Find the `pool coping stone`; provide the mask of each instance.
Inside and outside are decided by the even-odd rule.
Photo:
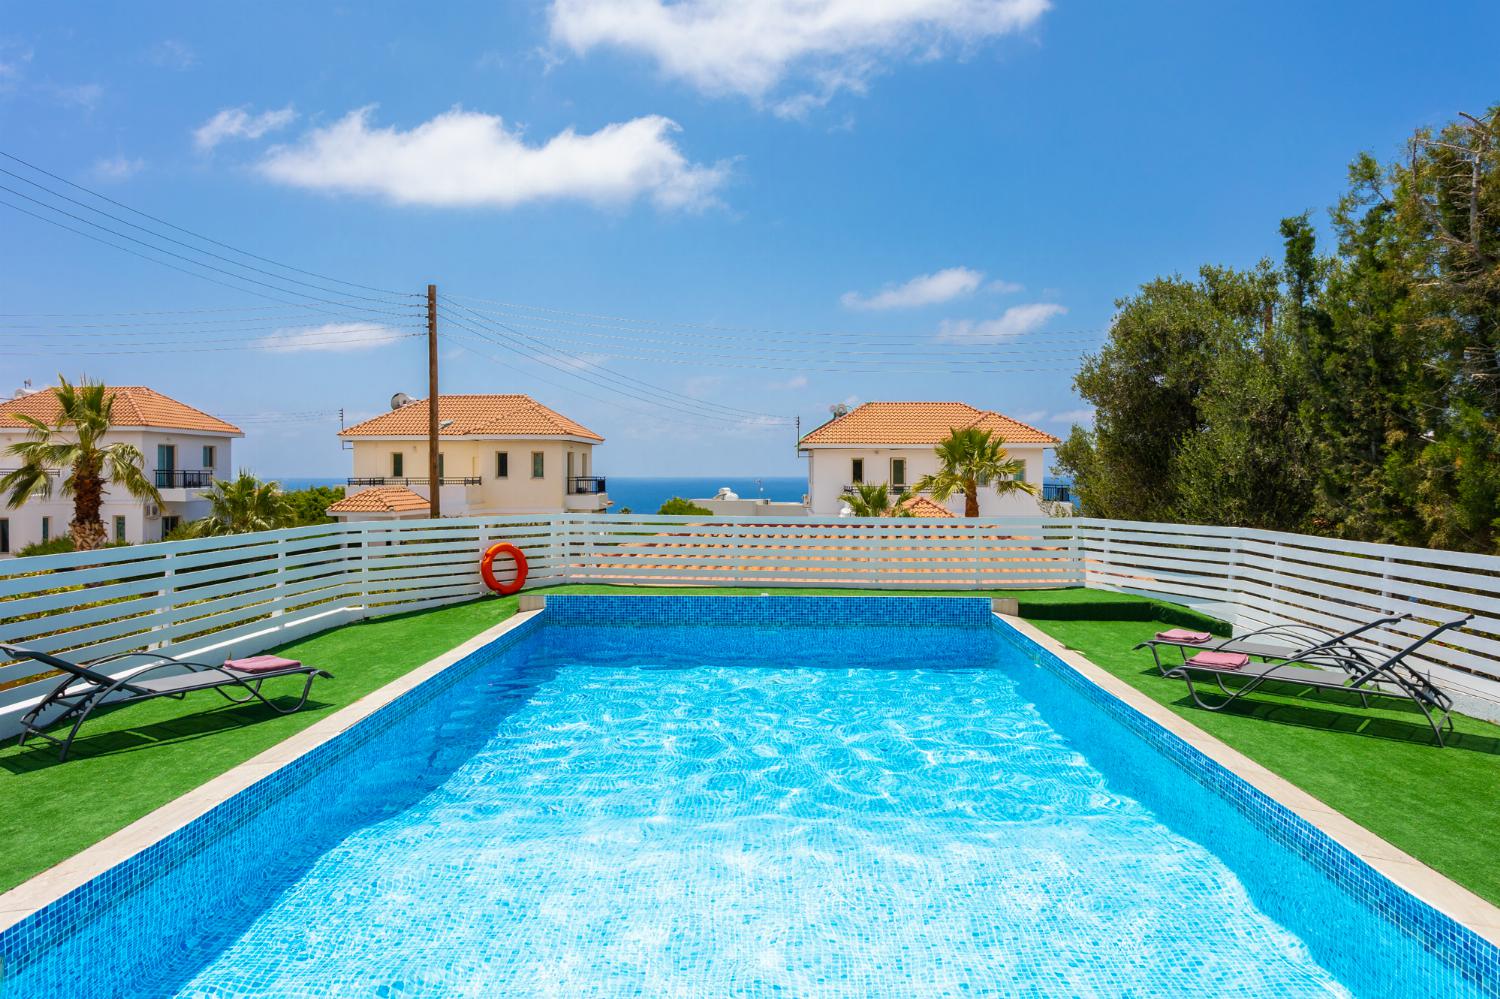
[[[507,633],[535,618],[541,609],[521,611],[293,735],[154,810],[84,850],[0,895],[0,933],[168,836],[297,759],[326,744],[350,728]]]
[[[997,613],[1002,621],[1065,663],[1083,678],[1184,741],[1279,804],[1301,817],[1395,884],[1466,927],[1496,946],[1500,946],[1500,908],[1480,897],[1396,847],[1297,786],[1183,718],[1021,618]]]

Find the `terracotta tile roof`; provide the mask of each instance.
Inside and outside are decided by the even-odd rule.
[[[989,430],[1006,443],[1055,445],[1061,442],[1051,435],[999,413],[983,410],[958,402],[869,402],[813,430],[802,438],[802,445],[837,444],[873,445],[937,444],[949,435],[950,430],[975,426]]]
[[[918,495],[903,503],[902,507],[918,518],[952,518],[957,517],[953,512],[931,499],[925,496]]]
[[[327,509],[330,514],[347,513],[385,513],[424,512],[429,510],[429,501],[406,487],[385,485],[365,488],[330,505]]]
[[[242,433],[238,427],[148,388],[139,386],[113,386],[107,390],[114,394],[112,417],[115,426],[195,430],[237,435]],[[25,427],[16,414],[28,415],[50,425],[55,422],[60,412],[55,386],[20,397],[0,402],[0,427]]]
[[[475,435],[567,436],[602,442],[603,437],[523,394],[474,394],[470,395],[440,395],[439,400],[440,437]],[[341,437],[372,437],[426,435],[428,426],[427,399],[421,399],[348,428],[340,433]]]

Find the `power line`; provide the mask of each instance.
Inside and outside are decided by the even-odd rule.
[[[693,406],[709,408],[739,414],[739,418],[752,417],[785,420],[785,417],[700,400],[627,375],[616,374],[601,368],[593,368],[603,377],[622,384],[633,385],[636,389],[666,398],[679,400]],[[535,349],[545,354],[549,353],[563,358],[567,369],[575,369],[582,358],[552,349],[546,343],[509,328],[504,324],[477,318],[478,322],[492,329],[506,330],[515,336],[534,345]],[[453,318],[450,311],[447,317]]]
[[[324,275],[280,262],[203,235],[137,209],[62,177],[1,149],[0,155],[30,169],[115,206],[202,241],[286,270],[364,290],[399,297],[421,297],[415,294],[378,288]]]
[[[614,399],[605,398],[580,389],[575,385],[565,383],[533,373],[527,378],[540,381],[576,396],[591,399],[609,406],[655,418],[661,415],[660,409],[647,409]],[[514,363],[494,354],[476,349],[462,340],[449,337],[448,342],[472,355],[499,364],[509,366]],[[684,420],[677,418],[681,422],[691,426],[710,427],[718,430],[721,425],[718,421],[707,423],[697,416],[689,416]],[[782,430],[781,424],[759,424],[754,420],[745,420],[738,425],[743,429],[760,428]],[[493,342],[472,332],[459,332],[459,336],[473,338],[476,342],[489,347]],[[460,323],[466,331],[473,329]],[[535,361],[522,354],[523,358]]]
[[[346,303],[321,298],[273,284],[195,259],[118,231],[102,224],[55,206],[0,183],[0,190],[33,203],[55,213],[166,255],[205,269],[285,294],[297,295],[307,300],[343,307]],[[363,307],[362,311],[376,314],[397,315],[401,313]]]
[[[348,292],[339,292],[320,285],[275,273],[253,265],[241,263],[230,258],[160,233],[53,190],[35,181],[0,167],[0,174],[8,175],[64,201],[159,239],[237,267],[330,294],[341,294],[348,296]],[[351,297],[386,305],[402,303],[387,296],[377,298],[361,295],[355,295]],[[30,197],[0,184],[0,188],[22,197]],[[48,204],[53,211],[63,211]],[[37,204],[47,204],[38,200]]]
[[[604,390],[654,407],[671,410],[700,418],[738,424],[751,420],[767,419],[782,422],[790,422],[787,418],[747,411],[722,411],[730,409],[643,383],[643,388],[634,391],[616,386],[593,376],[590,371],[603,375],[611,374],[603,369],[588,369],[555,360],[544,351],[517,345],[514,339],[503,335],[489,333],[449,314],[447,321],[468,330],[482,340]],[[677,402],[672,396],[679,396],[684,402]],[[659,397],[653,398],[644,392],[651,392]]]
[[[284,306],[292,306],[332,315],[325,310],[310,306],[298,301],[291,301],[224,281],[151,256],[50,218],[4,200],[0,198],[0,205],[36,219],[158,265],[219,286],[232,289],[237,292],[279,303]]]

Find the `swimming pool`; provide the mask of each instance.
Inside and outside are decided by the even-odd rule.
[[[105,876],[0,935],[4,998],[63,995],[1060,996],[1493,996],[1495,949],[1398,889],[1301,821],[1098,689],[990,614],[987,601],[884,598],[552,597],[545,612]]]

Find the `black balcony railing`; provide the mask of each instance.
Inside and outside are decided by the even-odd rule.
[[[154,472],[156,488],[205,488],[211,485],[214,480],[214,473],[210,470],[183,470],[159,469]]]
[[[594,495],[607,493],[606,477],[576,476],[568,479],[568,493],[572,495]]]
[[[420,477],[351,477],[345,480],[348,486],[370,486],[393,485],[405,486],[418,485],[426,485],[430,482],[428,476]],[[439,486],[454,485],[481,485],[481,477],[442,477],[438,479]]]
[[[1042,487],[1042,499],[1051,502],[1072,503],[1071,485],[1063,483],[1044,483]]]

